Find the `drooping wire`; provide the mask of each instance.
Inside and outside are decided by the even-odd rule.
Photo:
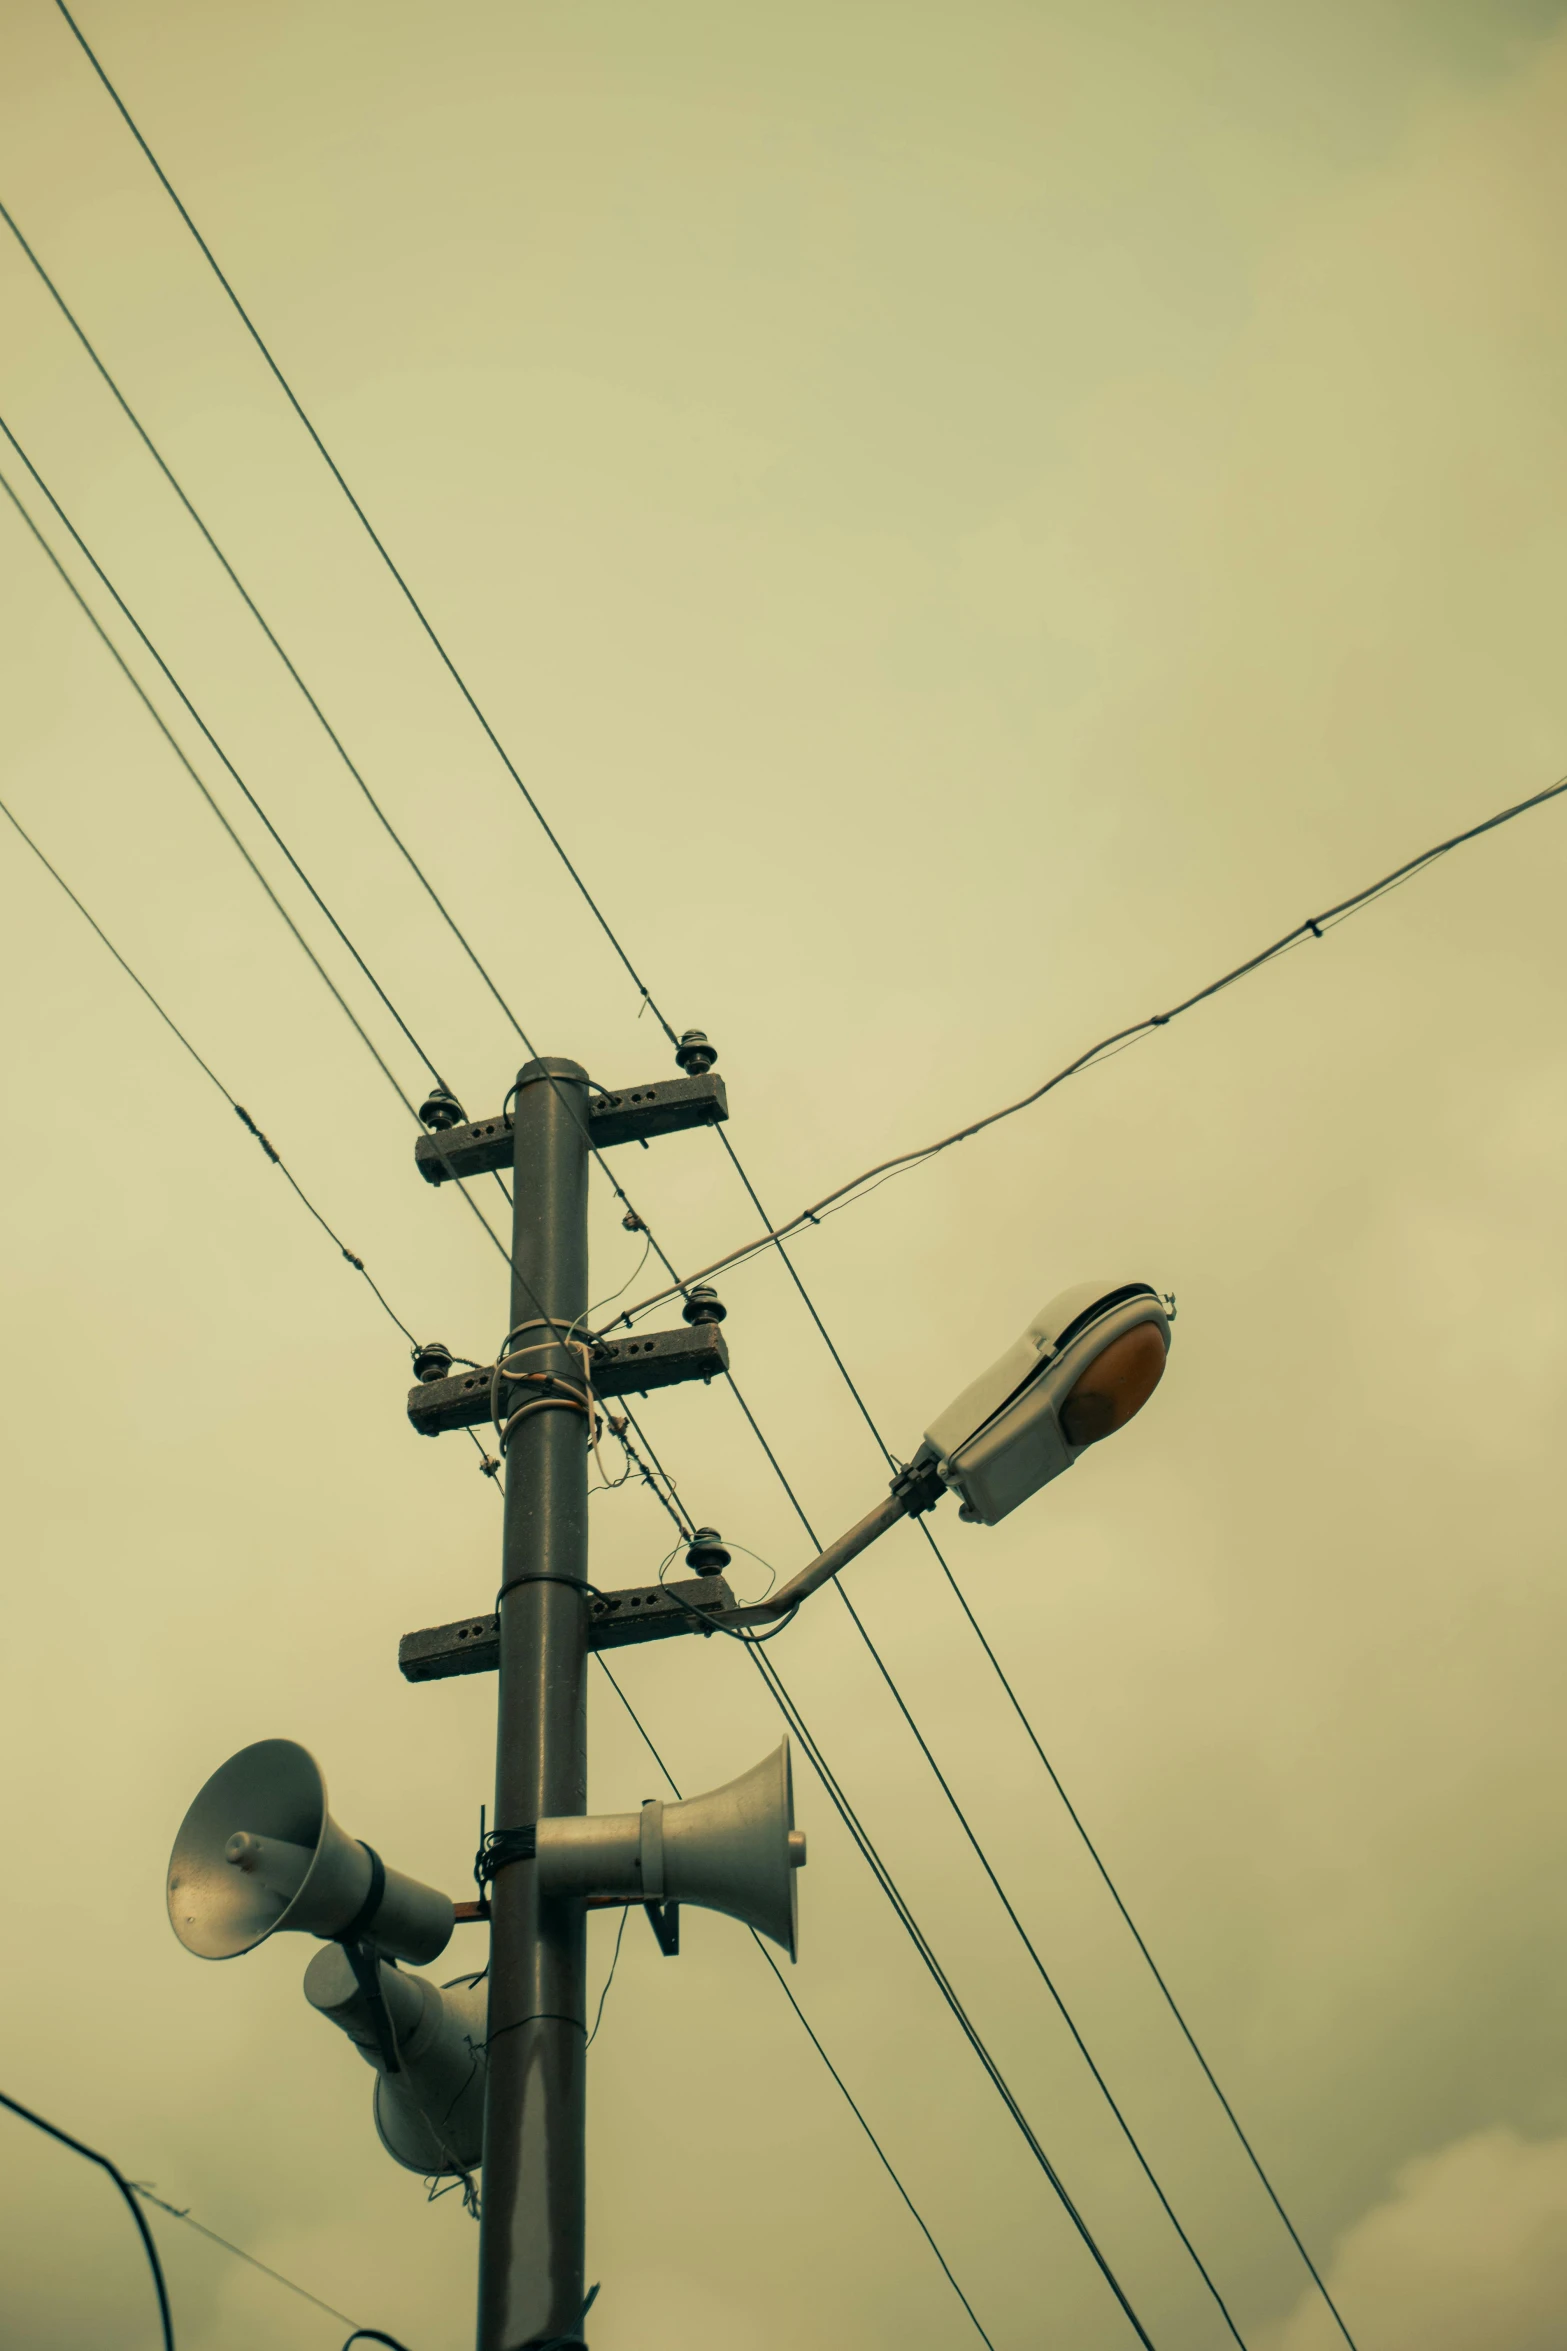
[[[907,1171],[1028,1108],[1123,1045],[1168,1024],[1256,972],[1310,937],[1319,938],[1449,853],[1567,793],[1567,775],[1539,791],[1417,854],[1389,873],[1313,917],[1306,918],[1282,936],[1167,1009],[1126,1025],[1086,1049],[1025,1095],[931,1142],[881,1161],[838,1186],[778,1226],[682,1277],[675,1287],[650,1295],[615,1319],[626,1324],[695,1283],[757,1255],[822,1218],[823,1214],[884,1176]]]
[[[981,2339],[990,2351],[995,2351],[990,2339],[928,2226],[864,2114],[806,2016],[782,1972],[755,1928],[747,1930],[845,2101]],[[634,1707],[600,1652],[594,1657],[677,1801],[683,1794]]]
[[[413,1333],[393,1308],[357,1253],[350,1249],[301,1186],[274,1145],[231,1092],[135,970],[5,802],[0,799],[0,813],[47,872],[194,1063],[211,1082],[261,1148],[268,1161],[277,1168],[306,1210],[336,1247],[341,1257],[362,1277],[385,1313],[411,1346],[417,1345]]]
[[[630,1915],[630,1906],[622,1908],[614,1944],[611,1962],[597,2006],[594,2023],[586,2038],[584,2048],[590,2047],[596,2037],[603,2018],[604,2008],[617,1970],[626,1923]]]
[[[133,2186],[109,2157],[90,2147],[7,2094],[0,2092],[0,2104],[34,2127],[101,2168],[109,2175],[130,2210],[150,2268],[156,2293],[165,2351],[175,2351],[175,2334],[165,2279],[153,2235],[138,2203]]]
[[[672,1045],[680,1041],[635,968],[620,941],[528,787],[404,575],[392,557],[217,260],[176,191],[118,91],[63,0],[55,0],[58,9],[165,192],[198,247],[261,356],[462,697],[571,878],[588,909]]]

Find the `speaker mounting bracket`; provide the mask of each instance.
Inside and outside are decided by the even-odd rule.
[[[661,1953],[665,1956],[677,1956],[680,1948],[679,1919],[679,1902],[672,1900],[660,1902],[646,1902],[643,1906]]]

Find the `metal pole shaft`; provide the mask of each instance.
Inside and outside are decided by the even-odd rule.
[[[582,1901],[540,1897],[534,1862],[519,1860],[493,1878],[480,2268],[479,2351],[514,2351],[552,2339],[579,2344],[584,2275],[585,2163],[585,1913]],[[494,1824],[500,1830],[586,1810],[586,1598],[574,1588],[587,1574],[587,1430],[582,1412],[559,1400],[528,1411],[514,1427],[507,1450]],[[533,1060],[520,1072],[515,1103],[512,1353],[518,1372],[550,1374],[580,1391],[583,1367],[556,1335],[584,1316],[587,1306],[587,1074],[571,1060]],[[509,1389],[512,1411],[549,1396],[547,1386],[532,1382]]]

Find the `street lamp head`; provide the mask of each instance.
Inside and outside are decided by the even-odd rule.
[[[1064,1291],[1037,1315],[1019,1340],[928,1428],[917,1460],[930,1463],[961,1498],[963,1518],[993,1525],[1072,1464],[1084,1450],[1125,1426],[1151,1395],[1163,1373],[1171,1339],[1171,1312],[1150,1285],[1088,1283]]]

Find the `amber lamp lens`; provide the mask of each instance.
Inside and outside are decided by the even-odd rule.
[[[1162,1377],[1167,1358],[1166,1344],[1157,1326],[1151,1322],[1139,1324],[1111,1343],[1082,1374],[1060,1410],[1060,1424],[1070,1444],[1077,1449],[1098,1441],[1121,1429],[1144,1405]]]

